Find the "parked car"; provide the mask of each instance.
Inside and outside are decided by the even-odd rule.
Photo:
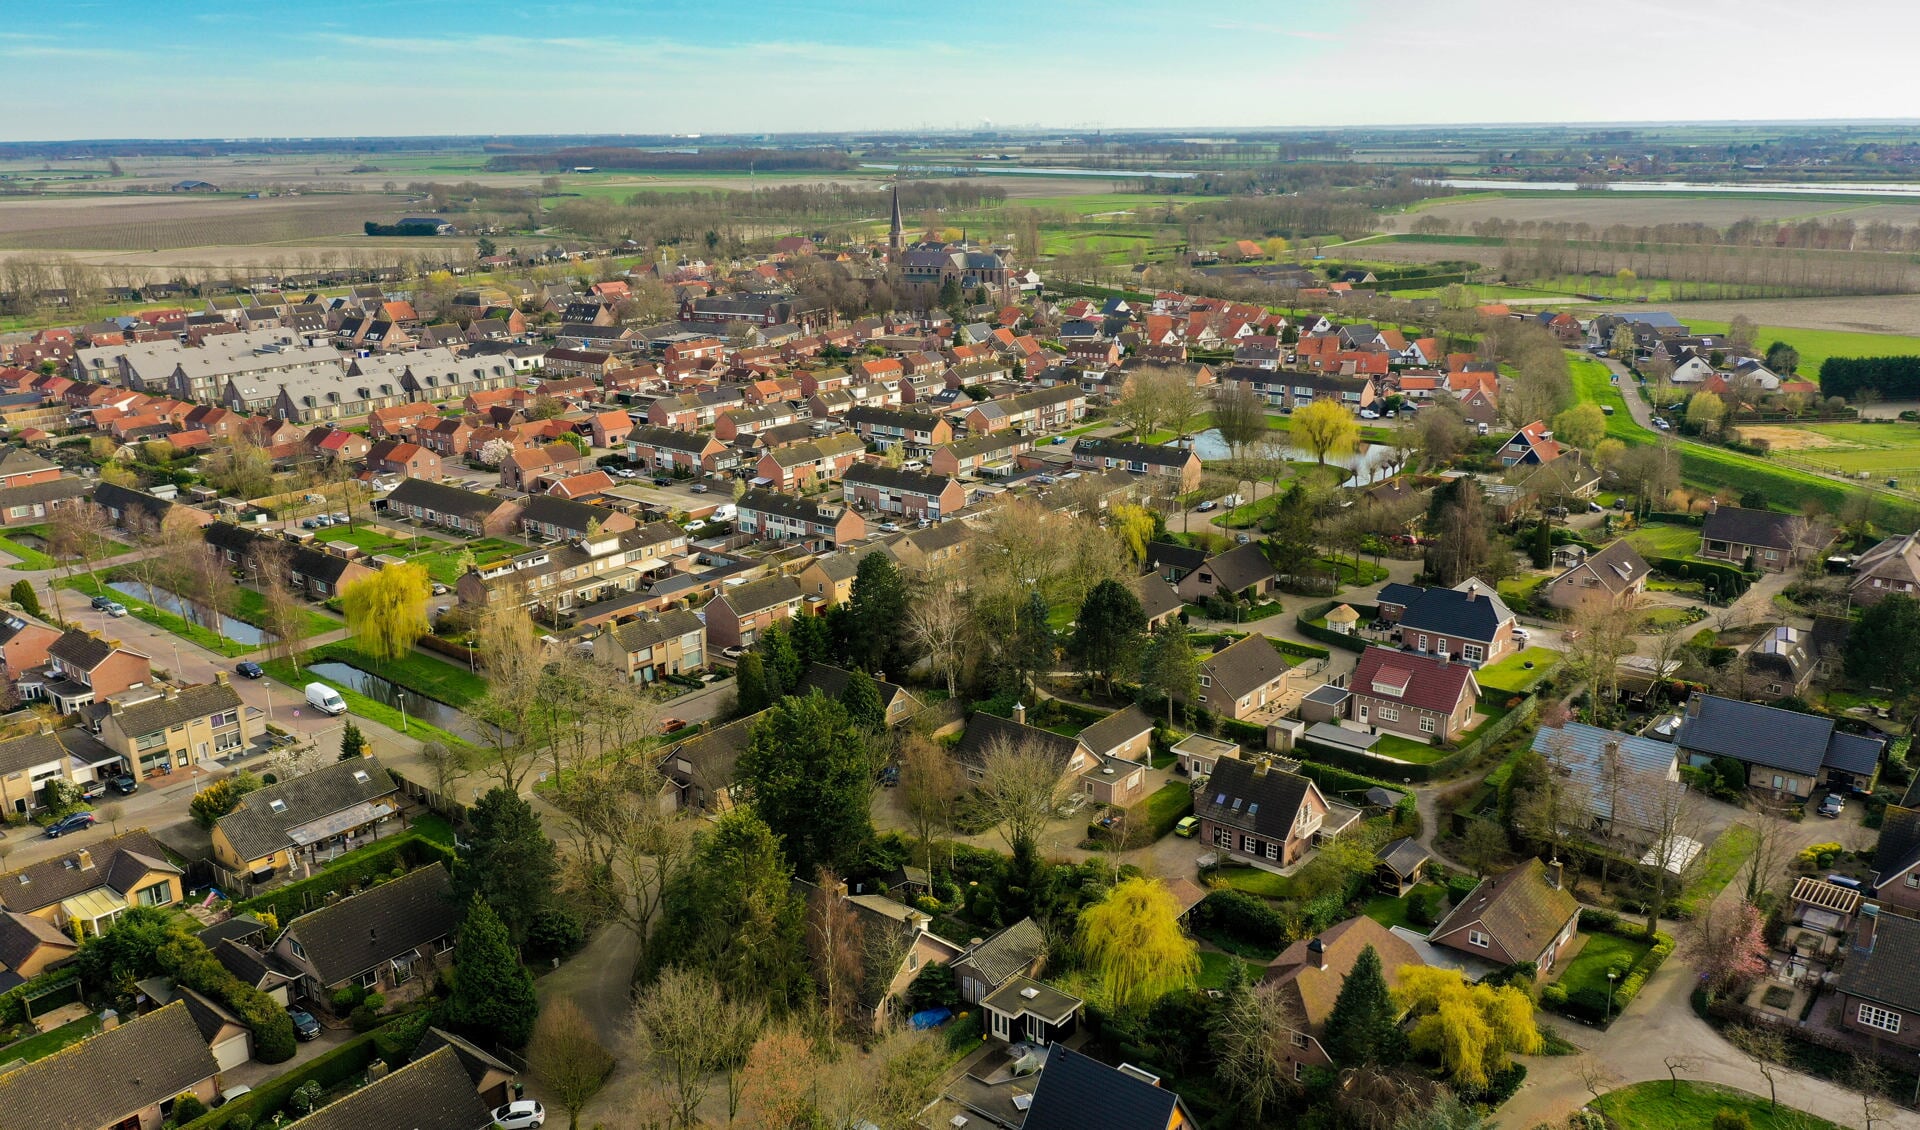
[[[704,520],[699,519],[695,519],[685,524],[684,528],[687,532],[692,533],[705,529],[707,524]]]
[[[57,838],[62,835],[84,829],[97,823],[94,814],[90,812],[75,812],[55,821],[46,828],[45,833],[46,838]]]
[[[252,1092],[252,1087],[243,1084],[232,1087],[221,1092],[212,1105],[217,1108],[222,1106]]]
[[[131,774],[123,773],[113,777],[107,783],[115,792],[121,795],[129,795],[137,791],[139,787],[139,781]]]
[[[105,595],[92,597],[91,606],[94,610],[105,611],[111,606],[116,603],[113,598]]]
[[[1590,513],[1601,513],[1605,509],[1596,501],[1590,500],[1587,504],[1587,511]]]
[[[1207,512],[1216,509],[1218,505],[1217,501],[1208,500],[1203,502],[1196,508],[1198,512]]]
[[[1829,818],[1838,818],[1845,810],[1845,799],[1836,793],[1829,793],[1822,801],[1819,806],[1818,811],[1821,816]]]
[[[694,484],[689,488],[692,493],[707,493],[709,489],[708,485],[703,482]]]
[[[252,661],[242,661],[235,666],[236,673],[247,679],[258,679],[264,676],[264,669],[259,663]]]
[[[1192,838],[1197,832],[1199,825],[1197,817],[1191,815],[1182,818],[1176,823],[1173,830],[1176,835],[1185,838]]]
[[[660,722],[660,734],[671,734],[686,728],[690,724],[685,720],[673,717],[667,717]]]
[[[1360,418],[1370,420],[1376,419],[1380,418],[1378,413],[1370,409],[1362,409],[1359,414]]]
[[[1527,642],[1530,638],[1530,633],[1524,628],[1515,627],[1512,631],[1512,637],[1517,641],[1523,643]]]
[[[737,660],[746,654],[746,649],[736,645],[731,645],[721,648],[721,654],[727,658]]]
[[[103,609],[110,617],[123,617],[128,615],[128,608],[123,604],[116,601],[109,601]]]
[[[536,1130],[544,1124],[545,1116],[543,1107],[536,1100],[518,1100],[495,1109],[491,1114],[496,1130]]]
[[[431,585],[431,593],[436,596],[445,595],[450,591],[449,586],[436,582]]]
[[[301,1041],[309,1041],[318,1037],[321,1033],[321,1028],[314,1016],[303,1010],[289,1008],[288,1013],[295,1029],[297,1039]]]

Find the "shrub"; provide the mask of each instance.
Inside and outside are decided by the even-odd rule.
[[[176,1097],[171,1116],[176,1125],[183,1125],[206,1114],[208,1108],[195,1094],[185,1093]]]
[[[227,1130],[254,1130],[255,1121],[252,1115],[245,1113],[238,1113],[227,1122]]]
[[[1752,1123],[1750,1117],[1746,1112],[1721,1107],[1714,1115],[1712,1126],[1713,1130],[1752,1130]]]
[[[366,997],[366,991],[361,985],[351,984],[341,987],[332,994],[331,1005],[336,1013],[348,1012],[359,1006]]]
[[[362,1002],[365,1007],[375,1012],[379,1012],[385,1009],[387,1002],[383,993],[374,992],[367,995]]]
[[[1545,1007],[1556,1010],[1565,1006],[1568,998],[1565,988],[1557,983],[1546,985],[1541,992],[1540,1003]]]
[[[1287,927],[1285,920],[1269,902],[1251,894],[1230,889],[1212,891],[1193,912],[1196,925],[1209,927],[1237,941],[1262,947],[1277,948],[1286,944]]]
[[[917,1012],[940,1008],[957,1009],[961,1002],[957,980],[950,966],[943,962],[933,962],[924,967],[907,987],[906,1000],[910,1010]]]
[[[312,1112],[320,1105],[324,1098],[324,1088],[317,1079],[309,1079],[298,1086],[289,1097],[288,1104],[297,1114],[304,1115]]]
[[[1582,908],[1579,917],[1579,928],[1591,932],[1614,932],[1619,924],[1619,915],[1611,911],[1594,908]]]
[[[350,1025],[356,1033],[370,1032],[381,1023],[377,1012],[367,1004],[363,1004],[353,1009],[348,1018]]]
[[[1832,860],[1845,850],[1841,844],[1832,842],[1809,845],[1800,851],[1796,860],[1799,867],[1809,870],[1831,866]]]
[[[535,913],[529,925],[526,945],[530,955],[537,958],[555,958],[563,956],[579,946],[584,938],[584,928],[579,918],[569,909],[557,906],[544,908]]]
[[[1438,904],[1442,894],[1436,890],[1416,890],[1409,895],[1407,901],[1407,912],[1409,920],[1416,925],[1430,927],[1438,923],[1439,917]]]

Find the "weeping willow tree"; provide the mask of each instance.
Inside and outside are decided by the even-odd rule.
[[[1141,877],[1123,881],[1080,914],[1080,946],[1089,967],[1100,977],[1111,1007],[1126,1010],[1143,1009],[1168,992],[1189,986],[1199,969],[1197,945],[1179,926],[1179,907],[1169,890],[1158,880]]]
[[[391,660],[407,653],[416,640],[430,631],[427,608],[432,584],[424,567],[416,563],[404,563],[386,567],[345,587],[342,593],[343,610],[356,649],[371,657]]]

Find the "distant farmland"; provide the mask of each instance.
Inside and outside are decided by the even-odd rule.
[[[404,213],[405,200],[397,195],[370,194],[284,197],[251,200],[231,197],[151,196],[106,196],[0,199],[0,250],[136,251],[223,245],[268,245],[360,234],[366,220],[390,222]]]

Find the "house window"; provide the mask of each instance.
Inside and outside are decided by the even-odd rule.
[[[1265,851],[1266,857],[1270,860],[1279,860],[1279,847],[1276,843],[1268,842],[1265,846]]]
[[[165,882],[161,882],[140,890],[137,895],[139,905],[152,907],[166,905],[172,901],[171,885]]]
[[[1292,1046],[1302,1048],[1307,1047],[1308,1039],[1304,1034],[1296,1032],[1291,1034]]]
[[[1486,933],[1476,930],[1469,930],[1467,937],[1468,941],[1471,945],[1482,948],[1488,948],[1490,944],[1490,937]]]
[[[1217,846],[1230,849],[1232,844],[1232,834],[1230,830],[1225,828],[1215,828],[1214,841]]]
[[[1892,1033],[1899,1033],[1901,1026],[1901,1014],[1868,1004],[1863,1003],[1858,1007],[1857,1019],[1860,1024]]]
[[[1770,549],[1766,551],[1766,559],[1770,561],[1777,560],[1778,558],[1778,551]]]
[[[1774,775],[1772,779],[1772,786],[1776,791],[1784,787],[1784,778],[1779,775]]]
[[[1377,715],[1380,720],[1388,722],[1397,722],[1399,717],[1397,708],[1383,706],[1377,709]]]
[[[1421,651],[1426,651],[1428,648],[1428,636],[1423,633],[1418,635],[1418,646]]]
[[[1909,872],[1905,877],[1905,883],[1910,888],[1920,888],[1920,872]]]
[[[1213,684],[1210,676],[1202,673],[1199,677],[1199,684],[1201,687],[1210,688]]]
[[[1249,854],[1258,854],[1258,843],[1254,837],[1249,835],[1242,835],[1241,840],[1242,852]]]
[[[1305,1066],[1304,1061],[1294,1061],[1294,1077],[1295,1081],[1299,1081],[1303,1079]]]
[[[307,956],[303,946],[297,939],[290,939],[289,943],[291,950],[296,957],[304,960]]]
[[[1476,644],[1464,644],[1462,650],[1463,658],[1468,661],[1477,662],[1484,660],[1485,656],[1485,648]]]
[[[1768,686],[1769,693],[1777,695],[1783,693],[1783,688],[1782,684],[1776,683],[1770,683]]]
[[[364,988],[371,990],[377,988],[379,984],[379,972],[377,967],[361,974],[358,979],[359,984]]]

